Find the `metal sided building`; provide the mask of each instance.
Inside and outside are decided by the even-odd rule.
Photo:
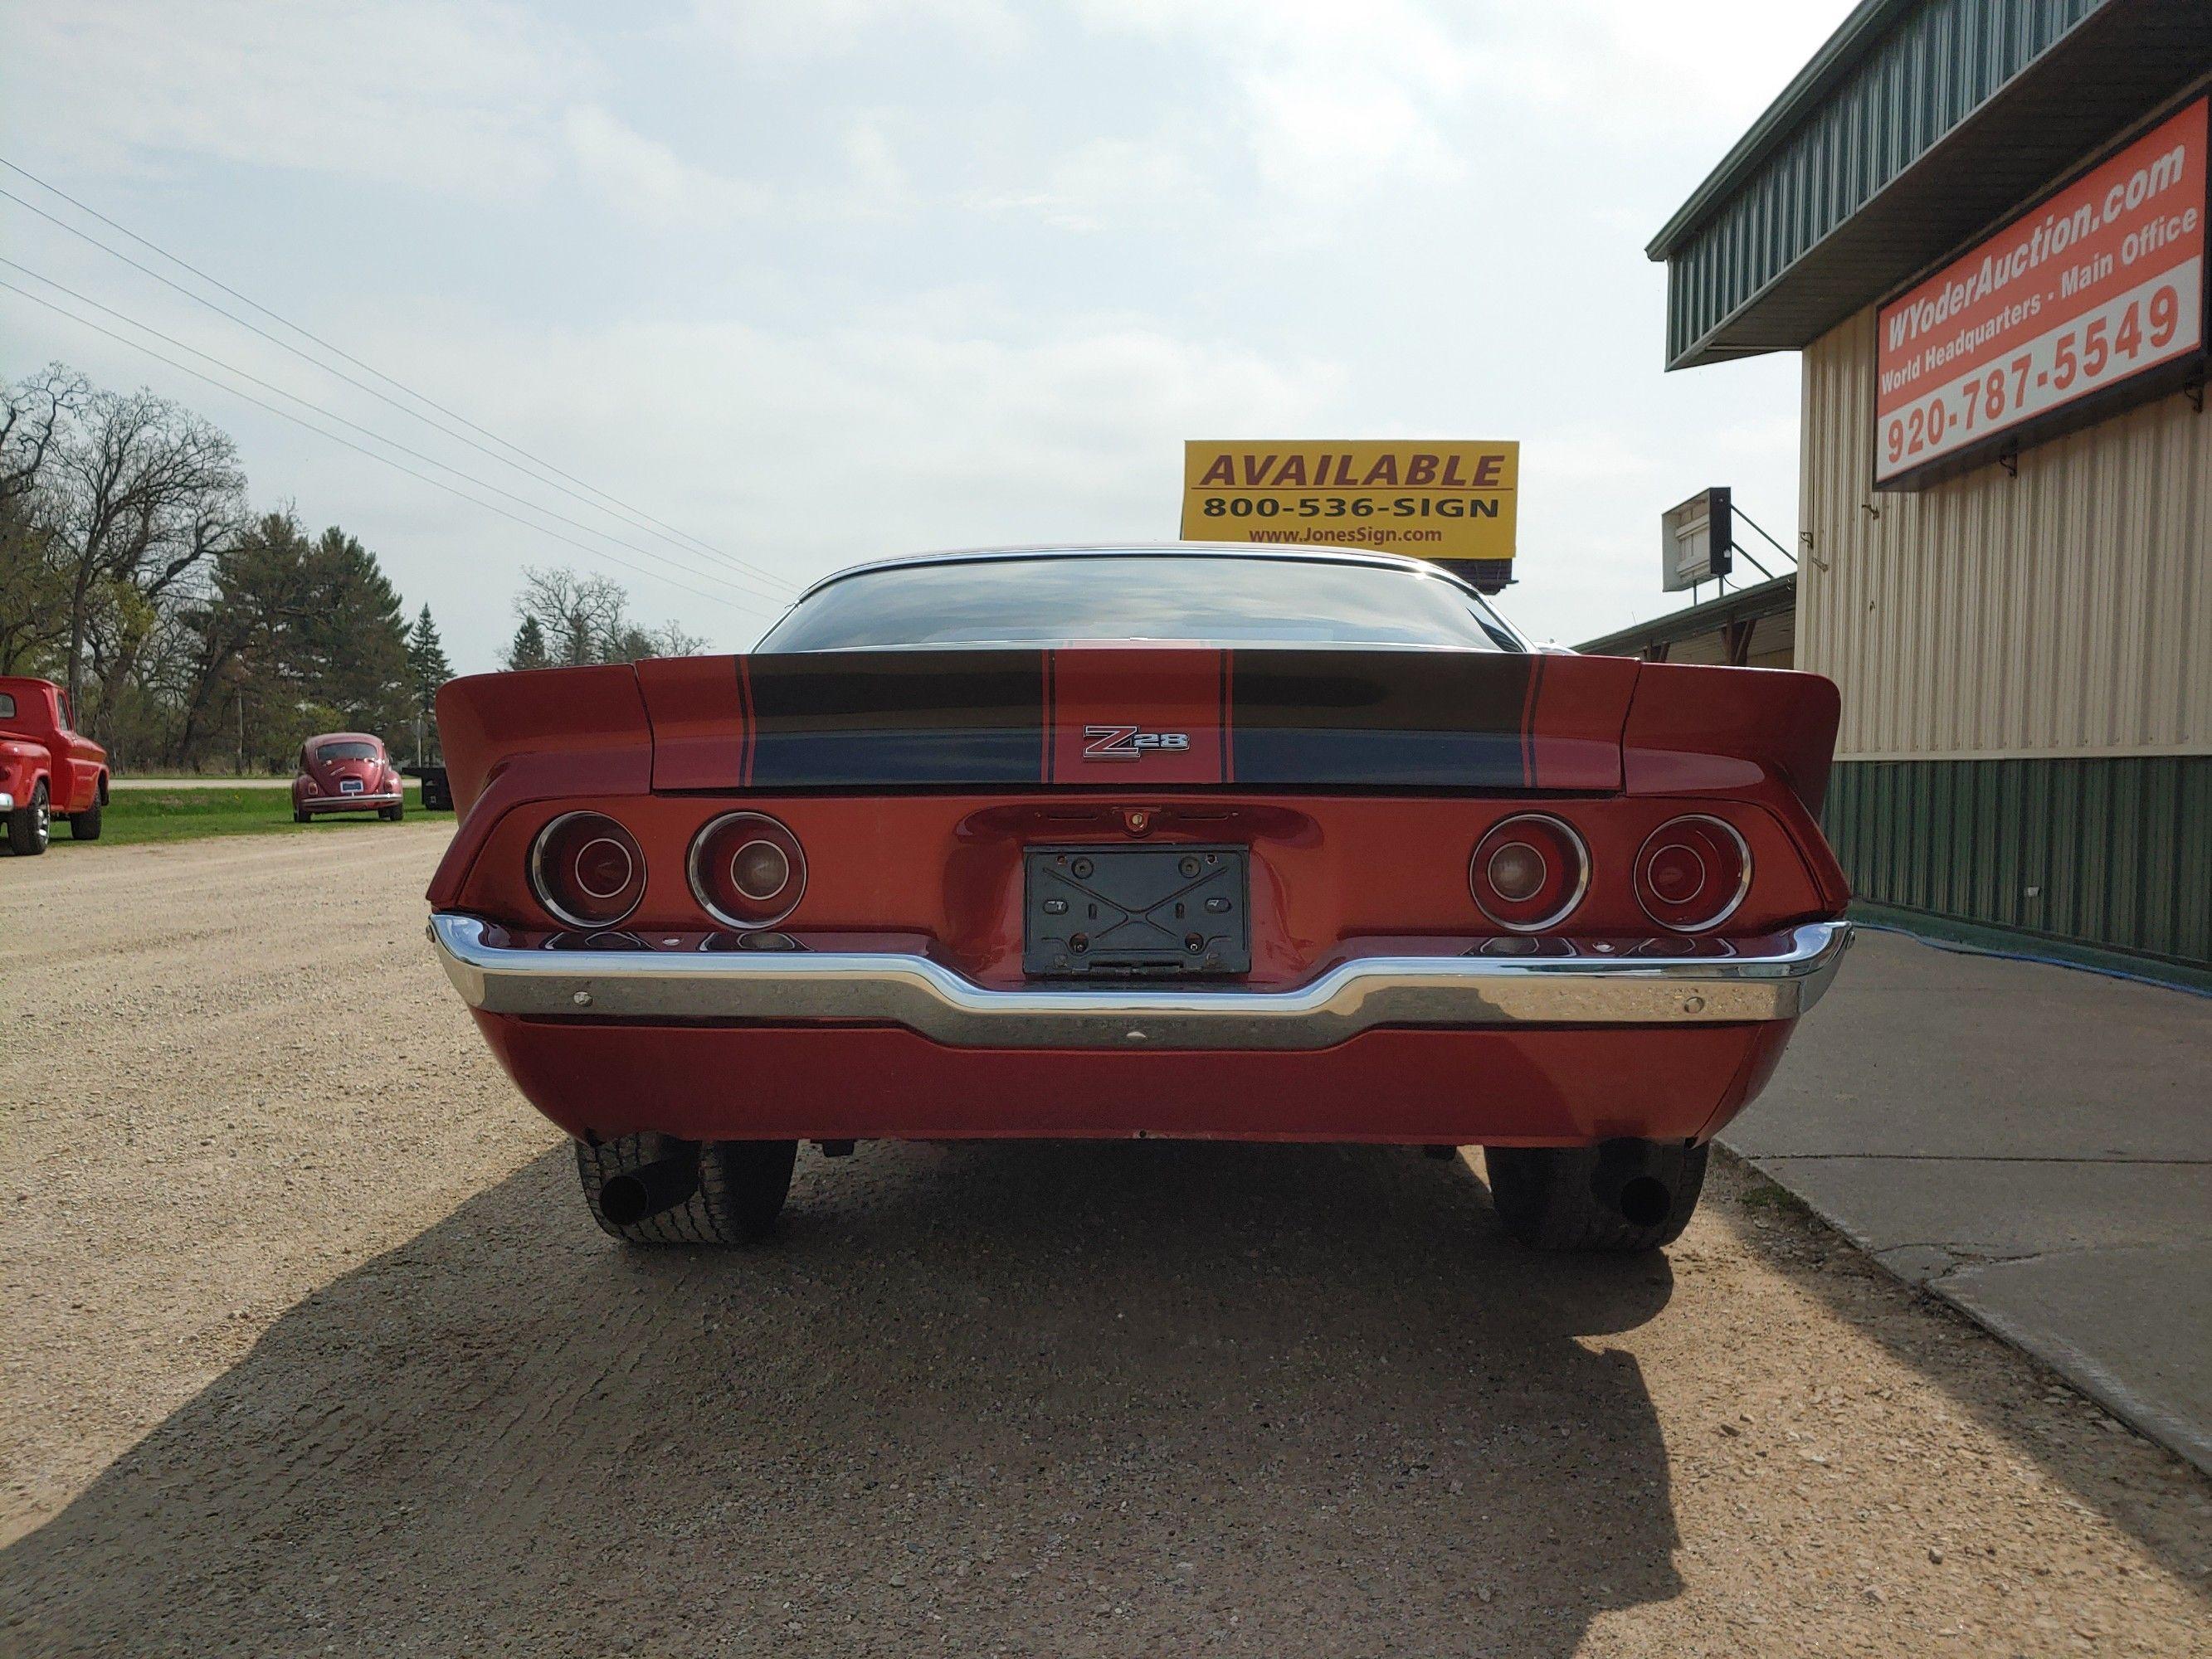
[[[2207,89],[2212,89],[2212,0],[1865,0],[1658,234],[1647,252],[1668,267],[1668,368],[1785,349],[1802,353],[1802,471],[1795,663],[1838,682],[1844,713],[1826,825],[1863,901],[1948,923],[2013,930],[2057,945],[2212,972],[2212,414],[2206,411]]]

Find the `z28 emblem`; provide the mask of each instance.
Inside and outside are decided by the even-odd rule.
[[[1085,727],[1085,742],[1081,758],[1086,761],[1134,762],[1149,751],[1187,751],[1190,746],[1188,733],[1171,732],[1146,732],[1127,725],[1089,725]]]

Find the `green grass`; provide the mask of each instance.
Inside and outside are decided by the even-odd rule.
[[[293,823],[289,790],[247,786],[240,788],[143,789],[115,790],[104,813],[102,836],[97,842],[76,842],[65,822],[55,821],[52,842],[52,852],[91,852],[108,844],[172,842],[218,836],[272,834],[338,836],[390,828],[371,812],[320,817],[303,826]],[[409,784],[404,795],[409,817],[422,811],[419,785]],[[436,815],[451,823],[451,815]]]

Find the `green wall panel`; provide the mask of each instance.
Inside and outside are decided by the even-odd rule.
[[[1954,919],[2212,968],[2212,755],[2191,757],[1838,763],[1825,811],[1825,827],[1859,898]]]
[[[2106,0],[1896,0],[1874,21],[1880,37],[1796,123],[1765,161],[1717,204],[1668,259],[1668,357],[1672,363],[1844,223]]]

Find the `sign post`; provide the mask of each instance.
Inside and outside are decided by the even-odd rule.
[[[1420,556],[1452,568],[1485,592],[1495,593],[1513,580],[1517,497],[1518,441],[1192,441],[1187,443],[1181,533],[1184,540],[1346,546]]]

